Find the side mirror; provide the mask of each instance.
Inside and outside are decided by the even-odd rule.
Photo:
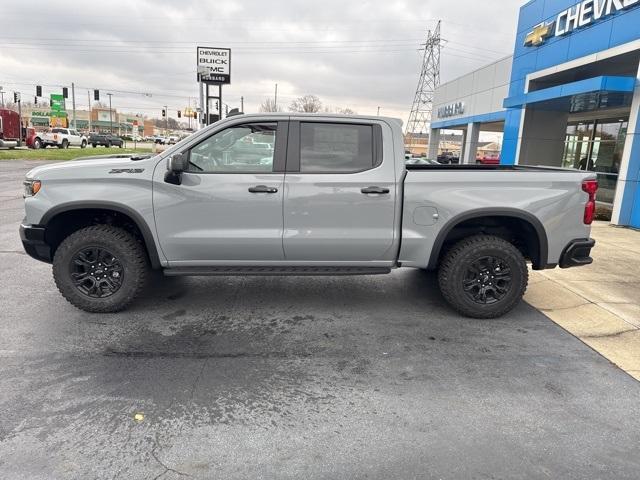
[[[182,153],[178,153],[170,157],[167,163],[167,171],[164,177],[165,182],[176,185],[180,185],[182,182],[182,173],[187,170],[188,164],[188,156]]]
[[[183,172],[187,170],[188,164],[188,157],[183,153],[178,153],[170,157],[167,164],[167,170],[174,173],[174,174],[178,174]]]

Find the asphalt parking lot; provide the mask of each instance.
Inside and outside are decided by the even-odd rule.
[[[383,277],[329,278],[178,278],[154,281],[146,295],[124,314],[90,315],[69,306],[56,291],[48,265],[31,260],[22,251],[17,231],[23,212],[20,184],[24,173],[37,162],[0,161],[0,478],[23,479],[79,478],[175,479],[182,478],[368,478],[372,479],[547,478],[596,478],[637,479],[640,471],[640,384],[525,303],[503,319],[488,321],[469,320],[453,314],[439,297],[434,276],[416,271],[402,271]]]

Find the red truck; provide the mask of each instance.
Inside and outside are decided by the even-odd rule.
[[[37,132],[34,128],[30,127],[24,128],[20,133],[20,123],[19,114],[12,110],[0,108],[0,148],[15,148],[18,144],[19,137],[22,132],[22,139],[29,148],[39,149],[43,146],[41,133]]]
[[[20,129],[20,119],[18,113],[14,111],[6,109],[0,109],[0,147],[11,148],[15,148],[17,145],[21,134]]]

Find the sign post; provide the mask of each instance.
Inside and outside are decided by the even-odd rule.
[[[197,79],[201,86],[201,102],[201,106],[205,112],[204,125],[208,125],[210,121],[209,110],[209,102],[211,98],[216,98],[218,101],[218,119],[223,119],[222,89],[222,85],[230,84],[231,76],[231,50],[227,48],[205,47],[197,47]],[[209,97],[209,85],[218,85],[218,96],[216,97]],[[202,99],[202,87],[203,83],[206,87],[205,98]],[[202,106],[202,100],[205,102]]]

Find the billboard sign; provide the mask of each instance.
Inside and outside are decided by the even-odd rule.
[[[231,50],[227,48],[197,47],[197,73],[198,81],[201,82],[220,85],[225,84],[230,84],[230,80]]]
[[[50,107],[52,112],[57,112],[57,113],[65,111],[65,102],[64,98],[62,94],[51,94],[50,97]]]

